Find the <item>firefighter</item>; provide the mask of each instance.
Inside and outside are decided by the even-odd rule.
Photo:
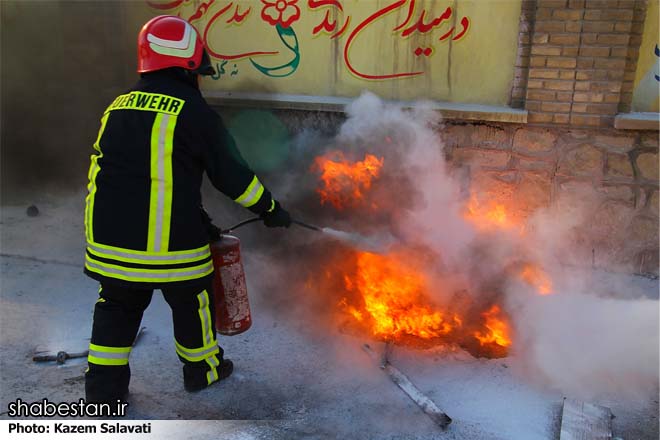
[[[229,376],[233,369],[232,362],[224,357],[215,337],[215,317],[212,284],[213,267],[209,246],[210,219],[201,208],[200,188],[204,171],[215,188],[262,218],[267,227],[290,227],[290,217],[245,162],[219,116],[205,102],[198,87],[199,76],[215,74],[203,43],[195,27],[179,17],[160,15],[147,22],[138,35],[138,70],[142,77],[134,87],[116,98],[104,112],[91,159],[85,214],[86,241],[85,274],[100,282],[99,297],[95,305],[85,384],[87,401],[115,401],[127,396],[130,377],[129,355],[143,315],[155,289],[161,290],[172,311],[176,352],[183,365],[184,388],[188,391],[198,391]],[[157,363],[150,366],[149,374],[159,374],[162,367]]]

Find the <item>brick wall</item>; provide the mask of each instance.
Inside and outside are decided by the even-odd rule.
[[[530,62],[531,48],[531,41],[533,33],[534,23],[536,11],[536,0],[522,0],[521,14],[519,23],[518,50],[514,71],[514,80],[509,101],[509,105],[514,108],[524,108],[527,89]]]
[[[533,124],[556,124],[587,127],[612,127],[615,115],[621,110],[629,110],[632,96],[632,89],[646,6],[645,0],[535,0],[531,48],[520,43],[518,52],[529,50],[530,54],[526,86],[525,107],[529,112],[528,121]],[[523,2],[522,16],[529,16],[530,2]]]

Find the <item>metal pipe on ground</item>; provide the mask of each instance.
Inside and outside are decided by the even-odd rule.
[[[64,364],[68,359],[80,358],[87,357],[90,351],[86,350],[81,352],[71,353],[64,351],[59,351],[55,354],[46,354],[42,351],[36,351],[32,359],[35,362],[45,362],[54,361],[60,365]],[[146,327],[141,327],[138,331],[132,345],[134,348],[137,344]]]

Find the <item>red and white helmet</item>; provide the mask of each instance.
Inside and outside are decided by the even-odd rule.
[[[138,36],[138,73],[145,73],[172,67],[180,67],[202,75],[211,75],[215,73],[203,43],[197,31],[190,23],[179,17],[163,15],[149,20],[142,28]]]

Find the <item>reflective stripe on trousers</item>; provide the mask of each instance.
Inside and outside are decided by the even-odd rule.
[[[127,365],[128,364],[130,352],[132,347],[116,347],[104,346],[90,343],[89,347],[88,362],[93,363],[98,365],[115,366]]]
[[[219,379],[217,369],[220,363],[216,356],[214,355],[206,359],[206,361],[210,367],[210,369],[207,373],[207,384],[209,385]]]
[[[183,358],[191,362],[195,362],[208,361],[208,359],[215,356],[219,351],[215,337],[215,330],[213,327],[213,322],[210,307],[210,298],[206,289],[197,295],[197,301],[199,305],[197,312],[201,330],[201,335],[202,347],[191,348],[183,346],[179,342],[175,340],[177,354]],[[214,365],[208,364],[212,367]]]

